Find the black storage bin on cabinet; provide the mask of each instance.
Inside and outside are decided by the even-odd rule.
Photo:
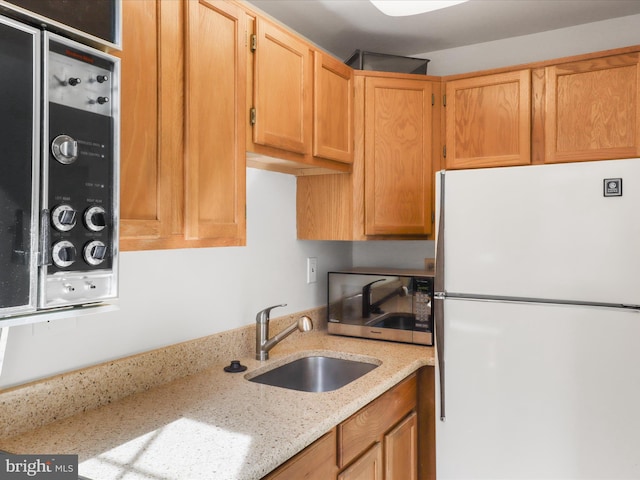
[[[387,72],[415,74],[427,74],[427,65],[430,60],[426,59],[385,54],[372,52],[362,51],[357,49],[344,63],[352,68],[360,70],[382,71]]]

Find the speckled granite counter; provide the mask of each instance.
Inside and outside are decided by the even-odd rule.
[[[33,453],[79,454],[79,474],[98,480],[122,479],[209,480],[250,480],[259,479],[420,367],[433,364],[433,348],[332,336],[321,330],[305,334],[296,333],[272,350],[270,361],[259,362],[246,355],[239,358],[248,368],[247,372],[233,375],[222,370],[228,361],[212,365],[201,371],[123,398],[112,403],[0,440],[0,449],[22,454]],[[341,389],[324,393],[300,392],[248,382],[244,375],[272,368],[310,353],[356,359],[371,358],[381,361],[379,367]]]

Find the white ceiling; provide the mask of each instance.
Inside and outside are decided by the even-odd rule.
[[[248,0],[252,4],[339,58],[346,59],[357,49],[374,52],[410,56],[461,46],[535,33],[640,13],[640,0],[473,0],[445,9],[409,17],[389,17],[384,15],[367,0]]]

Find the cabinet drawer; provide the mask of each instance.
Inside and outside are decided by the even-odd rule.
[[[335,428],[328,433],[270,474],[263,478],[263,480],[324,480],[335,478],[337,469],[335,459],[335,453],[336,439]]]
[[[396,424],[412,410],[416,407],[417,389],[416,375],[414,374],[380,397],[338,426],[338,465],[341,469],[363,452]]]

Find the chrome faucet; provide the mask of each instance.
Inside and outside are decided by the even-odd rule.
[[[256,359],[262,361],[267,360],[269,356],[268,352],[276,345],[292,333],[297,329],[302,332],[307,332],[313,329],[313,325],[311,319],[307,316],[303,316],[291,325],[269,340],[269,316],[272,309],[286,306],[286,303],[269,307],[259,312],[256,317]]]

